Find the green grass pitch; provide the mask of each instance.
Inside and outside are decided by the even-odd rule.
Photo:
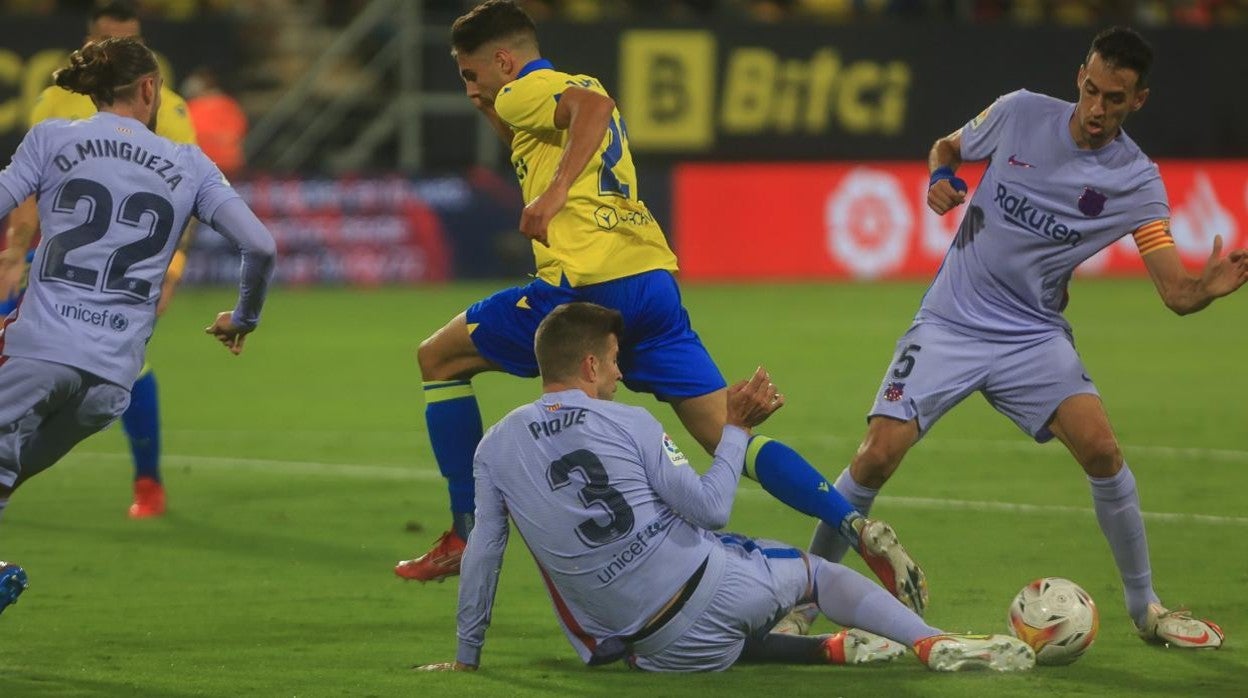
[[[32,588],[0,618],[0,695],[7,697],[125,695],[182,696],[790,695],[849,696],[1248,696],[1248,511],[1248,382],[1242,364],[1248,344],[1248,297],[1242,294],[1186,319],[1168,313],[1147,281],[1077,281],[1069,314],[1090,375],[1096,380],[1141,489],[1158,591],[1170,606],[1186,605],[1222,624],[1230,639],[1220,652],[1185,652],[1145,646],[1133,634],[1107,547],[1098,530],[1083,474],[1059,445],[1037,446],[976,395],[951,414],[910,455],[874,510],[893,524],[931,578],[930,622],[951,630],[1004,631],[1007,602],[1031,578],[1069,576],[1089,590],[1101,609],[1100,639],[1079,663],[1017,675],[935,675],[909,657],[875,668],[745,666],[720,675],[649,676],[617,667],[583,668],[561,634],[529,555],[518,543],[510,549],[479,674],[432,675],[410,672],[410,665],[453,658],[456,584],[405,584],[391,575],[393,562],[423,550],[448,524],[446,493],[427,444],[414,351],[420,339],[495,286],[469,285],[365,292],[277,290],[243,356],[234,358],[201,333],[215,312],[233,304],[226,291],[184,291],[162,323],[149,351],[160,382],[170,513],[160,521],[128,521],[130,457],[117,427],[91,439],[16,495],[0,527],[0,556],[27,567]],[[697,329],[731,380],[765,363],[790,401],[762,430],[795,446],[831,478],[841,470],[861,438],[864,412],[923,291],[923,284],[692,286],[684,290]],[[730,527],[805,546],[813,523],[745,482]],[[475,381],[487,424],[537,393],[538,382],[488,375]],[[665,405],[621,390],[622,399],[652,407],[689,454],[695,448]]]

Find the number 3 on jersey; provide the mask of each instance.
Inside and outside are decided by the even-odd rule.
[[[580,471],[587,483],[578,493],[581,503],[587,510],[601,514],[604,507],[610,518],[606,524],[600,524],[592,517],[579,524],[575,530],[577,537],[589,548],[599,547],[624,537],[632,531],[635,523],[634,512],[621,493],[610,485],[608,474],[600,458],[591,451],[580,449],[567,454],[550,464],[547,472],[548,482],[552,491],[556,491],[572,483],[572,471]]]
[[[631,185],[625,182],[621,182],[615,170],[623,155],[625,145],[627,141],[627,129],[622,117],[613,114],[608,126],[609,143],[602,153],[602,164],[600,168],[599,194],[604,195],[612,195],[631,199]]]

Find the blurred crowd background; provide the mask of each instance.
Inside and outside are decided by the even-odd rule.
[[[597,76],[615,99],[624,118],[643,198],[677,248],[686,278],[769,279],[925,278],[935,271],[958,221],[930,217],[923,206],[926,152],[935,138],[957,128],[1003,93],[1022,88],[1073,100],[1076,72],[1094,34],[1112,23],[1137,27],[1158,51],[1148,104],[1125,128],[1162,167],[1174,210],[1174,235],[1193,264],[1204,258],[1213,235],[1222,235],[1229,247],[1248,239],[1248,93],[1237,88],[1248,21],[1248,0],[518,0],[538,23],[542,53],[560,69]],[[84,39],[87,17],[101,5],[122,4],[141,18],[143,36],[162,58],[167,82],[185,97],[199,140],[276,233],[285,258],[278,275],[284,283],[405,283],[522,275],[532,269],[531,251],[514,229],[522,203],[506,149],[467,100],[448,48],[449,25],[473,0],[0,0],[0,167],[29,128],[28,115],[53,72]],[[215,235],[198,238],[185,278],[192,283],[228,283],[236,272],[235,257]],[[1134,251],[1119,246],[1085,267],[1088,273],[1143,274]],[[773,238],[774,266],[765,270],[732,257],[761,230]]]
[[[808,21],[838,23],[900,19],[955,22],[1009,22],[1023,24],[1052,23],[1077,26],[1110,22],[1129,22],[1147,26],[1179,25],[1194,26],[1233,25],[1248,22],[1248,4],[1241,0],[526,0],[522,3],[536,20],[561,19],[574,22],[679,20],[698,21],[726,19],[763,22]],[[134,4],[144,16],[186,22],[208,14],[230,14],[245,18],[256,16],[313,13],[333,24],[344,23],[367,2],[363,0],[140,0]],[[6,12],[26,14],[86,13],[94,0],[5,0],[0,6]],[[473,3],[466,0],[425,0],[424,7],[431,17],[442,18],[458,14]]]

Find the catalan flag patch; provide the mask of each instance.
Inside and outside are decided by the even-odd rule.
[[[1143,256],[1155,251],[1168,247],[1173,247],[1175,244],[1170,231],[1170,219],[1161,219],[1146,224],[1138,229],[1133,233],[1140,255]]]

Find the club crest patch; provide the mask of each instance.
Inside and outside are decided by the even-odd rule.
[[[1095,217],[1101,214],[1107,201],[1106,195],[1089,187],[1085,187],[1078,201],[1078,209],[1086,216],[1091,217]]]
[[[680,449],[671,438],[664,432],[663,439],[663,445],[664,451],[673,465],[678,466],[687,465],[688,461],[686,457]]]
[[[886,401],[895,402],[900,401],[904,394],[904,383],[900,382],[890,382],[886,387],[884,391],[883,396]]]
[[[971,120],[970,124],[973,129],[977,129],[988,116],[992,108],[992,104],[990,106],[981,111],[978,115]]]

